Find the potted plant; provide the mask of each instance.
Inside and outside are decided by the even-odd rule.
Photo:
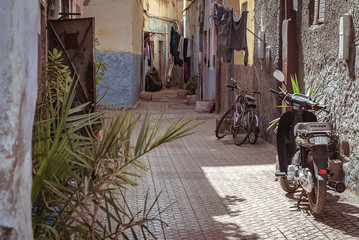
[[[190,81],[186,84],[187,96],[186,95],[187,103],[191,105],[197,104],[196,103],[196,102],[198,99],[197,91],[198,83],[198,75],[196,74],[194,75],[193,75]]]

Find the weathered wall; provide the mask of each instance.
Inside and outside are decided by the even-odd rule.
[[[31,212],[31,189],[32,179],[31,170],[32,166],[31,155],[32,128],[37,92],[37,64],[36,66],[37,58],[38,4],[38,0],[2,0],[0,3],[0,28],[1,32],[0,37],[0,92],[1,96],[0,101],[0,239],[8,239],[12,240],[23,239],[32,239]]]
[[[300,49],[299,59],[300,61],[300,67],[299,76],[304,79],[306,89],[310,86],[310,82],[314,79],[315,83],[320,83],[324,81],[328,85],[333,86],[335,90],[328,100],[328,110],[331,111],[334,128],[339,137],[341,158],[345,162],[347,176],[346,179],[347,186],[359,194],[359,152],[359,115],[359,84],[358,80],[359,74],[359,47],[357,40],[359,36],[359,0],[342,1],[338,0],[333,0],[325,6],[325,19],[323,24],[317,25],[312,25],[313,19],[311,16],[311,1],[308,0],[298,1],[297,5],[301,32],[299,37]],[[338,59],[339,47],[339,17],[348,13],[352,16],[352,38],[350,42],[350,49],[351,55],[348,61]]]
[[[144,10],[146,10],[148,14],[162,18],[178,19],[182,19],[183,1],[179,0],[144,0]]]
[[[270,92],[270,88],[278,89],[278,81],[273,78],[273,72],[278,69],[281,70],[282,66],[281,37],[281,22],[279,5],[279,1],[275,0],[256,0],[254,12],[255,12],[255,33],[258,34],[260,30],[265,30],[265,45],[269,50],[269,58],[265,59],[258,59],[258,46],[260,42],[260,39],[255,39],[254,50],[254,62],[253,66],[254,70],[254,89],[260,90],[261,94],[257,99],[258,101],[258,112],[260,120],[261,137],[273,144],[276,144],[274,128],[267,130],[270,121],[280,116],[281,110],[276,106],[281,105],[276,95]]]
[[[95,17],[95,22],[96,36],[100,43],[98,54],[104,59],[108,65],[106,74],[103,82],[97,88],[101,97],[105,92],[104,86],[108,85],[108,90],[104,98],[110,105],[105,105],[103,101],[99,103],[99,108],[131,108],[139,99],[139,93],[142,87],[142,43],[143,19],[142,21],[143,9],[142,2],[137,0],[130,3],[126,0],[115,0],[111,1],[101,0],[88,0],[84,2],[83,17]]]

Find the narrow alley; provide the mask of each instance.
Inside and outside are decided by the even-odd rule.
[[[328,191],[328,203],[325,210],[325,214],[316,217],[309,211],[308,200],[304,197],[298,208],[297,204],[300,194],[299,190],[293,194],[286,194],[280,187],[274,176],[275,163],[275,147],[260,139],[255,146],[247,143],[240,146],[233,145],[233,139],[229,136],[219,141],[215,136],[215,119],[220,115],[205,113],[196,113],[193,105],[186,105],[183,100],[176,97],[176,89],[168,89],[153,93],[153,101],[141,101],[134,109],[134,114],[142,114],[148,109],[152,109],[152,117],[158,117],[164,112],[164,123],[173,123],[184,115],[193,115],[195,119],[194,123],[205,122],[196,129],[196,134],[163,145],[146,155],[142,160],[150,170],[146,172],[141,172],[142,178],[139,186],[129,189],[126,194],[132,208],[140,211],[147,191],[149,192],[149,203],[153,202],[156,195],[160,194],[157,206],[162,210],[168,207],[161,215],[161,219],[169,225],[163,228],[159,225],[151,225],[151,229],[158,239],[292,239],[359,239],[359,200],[348,190],[342,194],[338,194],[333,191]]]

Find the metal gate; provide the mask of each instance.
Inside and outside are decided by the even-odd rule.
[[[94,38],[95,40],[94,18],[85,18],[81,19],[49,20],[48,22],[48,48],[51,50],[55,48],[60,51],[63,51],[63,64],[68,66],[74,78],[79,80],[76,90],[76,94],[74,102],[74,105],[77,106],[84,103],[90,102],[92,103],[91,107],[93,111],[96,107],[96,98],[95,57]]]

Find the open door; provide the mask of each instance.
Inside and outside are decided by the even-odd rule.
[[[92,103],[88,110],[96,110],[96,78],[95,70],[96,66],[95,59],[94,39],[95,40],[94,18],[84,18],[81,19],[52,20],[48,21],[48,46],[49,50],[56,49],[63,52],[63,64],[68,65],[73,75],[74,79],[80,79],[76,90],[76,94],[74,102],[75,106],[85,103],[90,102]]]

